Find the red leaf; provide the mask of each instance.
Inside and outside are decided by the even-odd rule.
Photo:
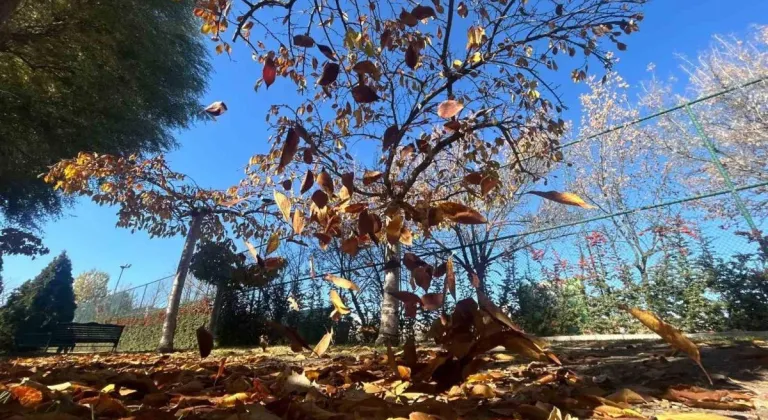
[[[275,82],[277,72],[274,61],[270,56],[265,61],[262,77],[267,88]]]
[[[329,62],[324,65],[323,71],[320,78],[317,83],[318,85],[325,86],[329,85],[337,80],[340,69],[340,67],[338,63]]]
[[[375,90],[368,86],[363,84],[359,84],[352,88],[351,92],[354,100],[358,103],[371,103],[381,99],[378,95]]]
[[[314,176],[311,170],[310,171],[309,169],[305,175],[300,191],[301,195],[307,191],[313,186],[314,182]]]

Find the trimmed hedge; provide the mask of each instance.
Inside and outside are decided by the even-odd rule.
[[[155,310],[144,316],[118,319],[115,323],[125,326],[117,351],[153,351],[157,348],[160,338],[165,317],[165,310]],[[174,338],[174,348],[178,350],[185,350],[197,348],[196,329],[208,322],[210,310],[207,301],[200,301],[184,305],[180,308],[177,320],[176,332]]]

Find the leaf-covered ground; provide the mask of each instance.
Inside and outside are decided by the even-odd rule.
[[[716,419],[721,418],[753,419],[768,418],[768,342],[755,340],[737,343],[700,343],[702,360],[715,382],[711,387],[700,369],[686,356],[670,355],[669,346],[660,343],[584,345],[553,348],[564,366],[517,360],[510,353],[490,352],[481,357],[484,366],[458,384],[440,392],[434,382],[419,382],[414,379],[434,358],[436,349],[418,348],[418,362],[407,368],[404,352],[394,349],[395,360],[390,364],[386,350],[367,347],[332,348],[320,359],[307,351],[298,355],[283,347],[252,350],[218,350],[204,360],[192,351],[165,356],[151,353],[113,354],[81,354],[23,358],[7,358],[0,361],[0,419],[66,419],[117,418],[150,419],[381,419],[394,418],[427,419],[531,419],[566,418],[568,414],[578,418]]]

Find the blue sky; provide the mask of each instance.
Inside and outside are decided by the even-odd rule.
[[[208,94],[200,101],[206,104],[216,100],[226,101],[230,111],[215,123],[200,123],[177,135],[181,147],[167,155],[174,170],[191,175],[200,185],[224,189],[240,180],[243,166],[251,155],[269,150],[263,117],[270,104],[284,101],[286,94],[293,94],[293,87],[280,78],[268,91],[263,86],[255,93],[252,86],[261,77],[261,65],[252,61],[244,45],[235,44],[236,53],[232,61],[225,55],[213,57],[215,72],[210,80]],[[66,249],[72,260],[74,274],[94,268],[111,273],[113,285],[122,264],[131,263],[132,267],[125,272],[120,285],[138,285],[174,273],[184,238],[151,239],[144,231],[131,234],[129,230],[115,228],[115,208],[100,207],[87,200],[78,200],[77,204],[66,211],[62,219],[44,225],[44,241],[52,253],[35,260],[22,257],[6,257],[2,274],[7,291],[36,275],[56,254]],[[657,76],[661,78],[680,74],[676,53],[692,56],[709,45],[713,34],[728,34],[745,35],[750,25],[764,23],[768,13],[768,0],[746,0],[731,2],[720,0],[656,0],[647,5],[640,32],[627,38],[628,50],[622,54],[617,69],[629,83],[634,83],[647,78],[646,66],[651,62],[655,63]],[[562,89],[564,101],[571,106],[565,117],[578,120],[579,116],[578,96],[583,88],[563,81]],[[565,80],[568,72],[561,68]]]

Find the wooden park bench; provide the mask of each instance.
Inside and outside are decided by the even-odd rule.
[[[124,326],[112,324],[101,324],[94,322],[90,323],[59,323],[50,332],[28,332],[17,334],[14,340],[16,351],[35,350],[44,349],[46,353],[50,347],[57,347],[57,352],[67,353],[73,351],[76,344],[90,344],[99,347],[112,347],[112,352],[116,351]]]

